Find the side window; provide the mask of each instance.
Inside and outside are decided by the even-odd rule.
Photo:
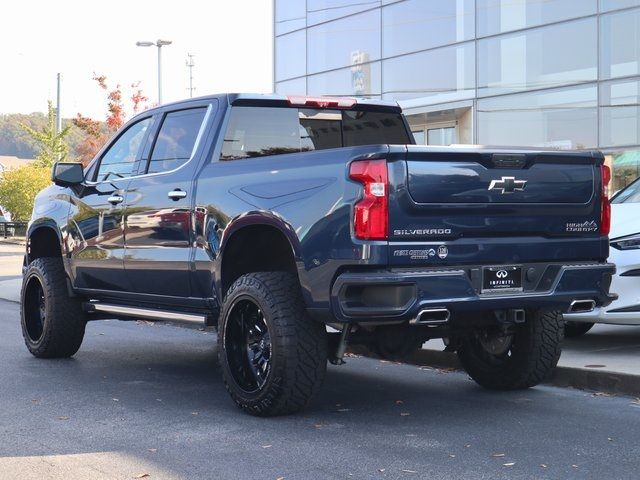
[[[187,162],[191,158],[200,129],[207,109],[203,107],[166,113],[153,148],[147,173],[155,173],[172,170]]]
[[[133,174],[135,163],[139,153],[143,147],[142,143],[145,137],[145,133],[150,126],[152,121],[151,116],[138,122],[130,126],[110,147],[104,155],[102,156],[96,177],[96,181],[101,181],[113,178],[121,178],[130,176]]]
[[[296,152],[301,152],[301,135],[297,109],[291,108],[263,107],[232,107],[228,127],[224,138],[221,156],[221,160],[232,160]]]

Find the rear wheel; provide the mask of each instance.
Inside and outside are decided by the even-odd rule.
[[[21,320],[23,336],[27,347],[34,356],[41,358],[61,358],[73,356],[80,347],[84,337],[86,321],[79,300],[72,298],[67,290],[66,275],[61,258],[36,258],[29,266],[24,276],[21,294]]]
[[[225,385],[232,398],[240,408],[253,415],[269,416],[293,413],[307,406],[318,391],[326,374],[327,346],[326,330],[323,324],[313,321],[306,313],[295,276],[284,272],[260,272],[243,275],[231,286],[225,297],[218,330],[218,349]]]
[[[587,333],[594,325],[594,323],[582,322],[568,321],[565,322],[564,333],[566,338],[573,338],[581,336]]]
[[[559,360],[564,330],[560,313],[553,311],[543,311],[527,310],[525,323],[515,325],[507,333],[497,328],[477,330],[461,339],[458,355],[463,366],[470,376],[479,384],[486,388],[498,390],[508,390],[529,388],[538,384],[547,378]]]

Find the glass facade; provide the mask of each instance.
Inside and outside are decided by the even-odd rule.
[[[403,106],[417,142],[429,144],[473,143],[496,145],[544,146],[554,148],[602,148],[613,171],[613,191],[618,190],[640,175],[640,0],[274,0],[274,91],[284,94],[337,95],[396,100]]]

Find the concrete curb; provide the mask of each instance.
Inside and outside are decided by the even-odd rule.
[[[557,366],[551,378],[544,384],[567,388],[567,387],[613,394],[619,394],[640,397],[640,375],[634,375],[603,370],[585,369],[571,367]],[[462,367],[455,353],[433,350],[423,349],[416,353],[411,363],[422,366],[450,368],[462,371]]]

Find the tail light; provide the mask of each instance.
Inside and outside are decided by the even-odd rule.
[[[349,178],[363,184],[364,190],[363,198],[357,202],[354,208],[354,231],[356,238],[364,240],[386,240],[388,236],[388,177],[386,160],[353,161],[350,166]]]
[[[609,235],[610,231],[611,217],[611,207],[608,194],[609,192],[608,187],[611,177],[610,167],[603,165],[600,167],[601,171],[601,207],[600,230],[601,235]]]

